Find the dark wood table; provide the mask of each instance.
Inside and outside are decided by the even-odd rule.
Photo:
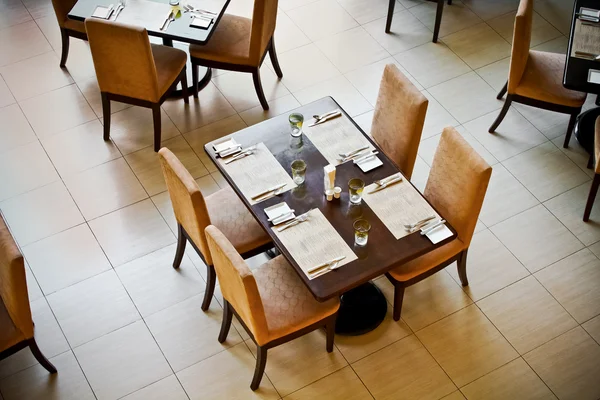
[[[307,162],[306,182],[301,185],[274,198],[251,205],[218,161],[211,142],[205,145],[205,149],[220,171],[256,219],[270,236],[277,247],[290,263],[316,299],[322,301],[341,295],[342,304],[335,332],[349,334],[360,334],[373,329],[380,324],[386,314],[387,304],[379,289],[369,281],[392,269],[435,249],[452,240],[457,235],[452,228],[453,236],[435,245],[428,239],[417,232],[397,240],[364,201],[359,205],[349,204],[347,182],[352,178],[361,178],[366,185],[400,171],[381,151],[379,155],[383,165],[367,173],[363,172],[350,161],[336,167],[336,183],[343,191],[340,199],[328,202],[323,193],[323,167],[330,164],[304,134],[301,147],[297,146],[298,140],[291,137],[287,113],[231,134],[243,147],[262,142],[291,176],[290,165],[293,160],[301,159]],[[353,249],[358,258],[339,269],[312,280],[308,278],[273,232],[263,209],[284,201],[299,215],[313,208],[319,208],[347,244]],[[307,120],[313,115],[327,112],[342,107],[329,96],[293,111],[303,113]],[[366,218],[372,225],[367,246],[360,247],[354,245],[353,222],[359,218]],[[359,133],[369,137],[354,123]],[[344,112],[342,118],[351,118]],[[376,144],[369,138],[377,149]]]
[[[181,42],[177,47],[187,52],[187,47],[180,44],[191,44],[204,45],[209,41],[225,11],[231,0],[197,0],[189,3],[196,7],[208,10],[218,14],[211,25],[206,29],[195,28],[189,26],[191,16],[189,13],[181,13],[169,26],[165,31],[161,31],[159,26],[155,24],[143,24],[150,36],[161,38],[164,45],[174,47],[174,41]],[[67,17],[77,20],[83,21],[91,16],[97,6],[107,6],[111,4],[117,5],[119,0],[78,0],[69,13]],[[203,88],[210,82],[211,76],[211,68],[205,68],[204,77],[199,81],[198,86],[199,90]],[[145,1],[158,3],[169,4],[169,0],[145,0]],[[191,73],[187,73],[190,90],[194,89],[191,81]],[[190,59],[188,54],[188,71],[191,71]],[[126,0],[126,8],[128,4]]]
[[[576,33],[577,12],[578,14],[580,7],[586,7],[594,9],[600,9],[600,2],[597,0],[576,0],[574,4],[564,73],[563,78],[563,84],[566,88],[583,92],[600,95],[600,83],[590,82],[590,74],[597,70],[600,77],[600,61],[594,61],[576,57],[573,50]],[[582,146],[590,155],[594,154],[594,127],[596,118],[600,115],[600,108],[594,108],[583,113],[579,116],[574,129],[574,133],[578,141]],[[600,43],[600,25],[597,29],[598,33],[598,40]],[[597,97],[596,104],[599,105],[599,97]]]

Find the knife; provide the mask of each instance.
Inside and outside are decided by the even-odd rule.
[[[284,184],[279,184],[269,188],[251,197],[252,200],[256,200],[256,199],[261,197],[267,194],[283,187],[288,183],[282,183]]]
[[[346,258],[345,256],[340,256],[321,264],[314,267],[309,268],[307,271],[309,274],[313,274],[321,270],[322,269],[327,267]]]

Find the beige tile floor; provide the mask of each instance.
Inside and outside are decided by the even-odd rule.
[[[60,40],[50,0],[0,0],[0,209],[25,255],[31,306],[41,349],[60,370],[51,378],[26,350],[0,362],[0,399],[280,399],[600,399],[600,204],[587,225],[580,220],[590,183],[587,157],[574,141],[567,151],[561,147],[567,122],[565,116],[521,106],[513,107],[494,136],[486,132],[502,104],[494,95],[506,80],[517,0],[457,0],[445,11],[439,44],[431,44],[435,4],[418,0],[398,0],[392,34],[384,34],[386,0],[280,0],[276,41],[285,78],[278,82],[268,58],[262,68],[263,82],[272,110],[263,113],[248,75],[215,70],[211,84],[186,108],[181,100],[170,100],[163,105],[163,143],[179,156],[207,195],[227,185],[203,151],[204,143],[328,95],[334,96],[365,130],[369,131],[383,66],[394,62],[431,101],[413,179],[423,189],[443,126],[454,126],[495,169],[468,258],[470,286],[462,289],[454,266],[406,290],[402,321],[394,322],[389,315],[377,330],[358,337],[337,337],[334,353],[326,354],[324,334],[317,331],[272,351],[260,389],[253,393],[248,388],[255,360],[255,347],[236,322],[225,344],[216,340],[222,314],[219,290],[208,313],[198,308],[205,288],[205,268],[198,256],[189,250],[179,271],[171,269],[176,225],[152,144],[151,117],[147,110],[123,105],[113,105],[112,142],[103,142],[99,93],[87,43],[73,39],[66,71],[59,68]],[[572,0],[536,0],[532,45],[544,51],[565,52]],[[232,0],[229,12],[250,16],[252,0]],[[385,279],[375,280],[390,300],[393,289]],[[256,266],[266,258],[259,256],[250,262]]]

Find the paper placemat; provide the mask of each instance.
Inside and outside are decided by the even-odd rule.
[[[127,0],[125,7],[118,16],[117,22],[143,27],[149,30],[159,30],[171,10],[171,6],[167,3],[160,3],[152,1],[140,0]]]
[[[372,149],[376,149],[365,136],[354,125],[351,120],[344,115],[311,127],[305,124],[303,128],[303,132],[332,166],[342,164],[338,159],[340,153],[347,153],[362,147],[367,146]]]
[[[366,187],[363,192],[363,199],[394,236],[397,240],[410,234],[404,227],[405,224],[411,224],[432,215],[439,216],[416,189],[405,178],[400,182],[392,185],[384,189],[371,194],[367,193],[378,186],[374,183]]]
[[[581,58],[588,59],[585,57],[576,56],[574,52],[581,52],[598,55],[600,54],[600,26],[585,24],[583,24],[581,20],[577,19],[576,21],[571,56]]]
[[[358,258],[318,208],[308,212],[309,219],[305,221],[280,232],[276,229],[272,228],[274,233],[281,241],[293,258],[309,279],[313,279],[306,271],[311,268],[340,256],[346,256],[339,264],[341,268],[346,264]]]
[[[282,192],[287,191],[297,186],[293,181],[291,177],[262,142],[256,145],[256,149],[253,154],[247,156],[226,165],[220,157],[218,160],[222,168],[229,174],[233,181],[252,205],[258,203],[252,197],[276,185],[285,183]]]

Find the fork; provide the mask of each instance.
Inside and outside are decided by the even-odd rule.
[[[401,175],[400,173],[396,173],[385,178],[378,180],[373,183],[375,183],[379,186],[383,186],[384,185],[389,181],[391,181],[402,176]]]
[[[304,214],[303,214],[288,222],[284,225],[278,228],[278,232],[281,232],[286,229],[308,220],[308,212]]]
[[[436,217],[434,216],[436,215],[431,215],[415,223],[410,224],[406,224],[405,223],[404,228],[409,231],[413,231],[423,226]]]

